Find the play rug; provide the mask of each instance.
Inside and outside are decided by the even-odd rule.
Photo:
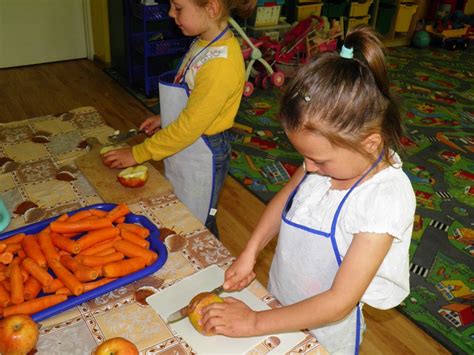
[[[473,265],[474,243],[474,174],[473,170],[474,132],[474,72],[473,51],[448,51],[440,49],[429,49],[423,50],[404,47],[390,50],[388,57],[393,92],[399,97],[407,132],[403,143],[406,148],[404,168],[411,180],[417,197],[416,220],[410,249],[411,263],[411,293],[398,309],[454,353],[474,353],[474,271]],[[289,143],[276,117],[280,92],[274,89],[257,91],[249,98],[243,100],[232,134],[233,148],[231,175],[264,202],[268,202],[275,193],[280,190],[302,160]]]

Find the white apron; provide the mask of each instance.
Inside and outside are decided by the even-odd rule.
[[[204,225],[211,210],[211,205],[215,182],[215,162],[213,153],[208,144],[205,136],[202,136],[191,145],[164,160],[165,170],[165,175],[173,186],[176,195],[191,211]],[[159,89],[161,120],[163,129],[172,123],[186,106],[189,94],[189,90],[187,85],[184,81],[186,73],[189,69],[192,62],[206,49],[213,43],[223,36],[228,29],[228,27],[189,61],[179,83],[174,83],[176,72],[167,72],[161,75],[159,79]]]
[[[360,182],[381,160],[382,154],[373,165],[349,190],[343,198],[338,206],[332,221],[330,232],[325,232],[292,222],[286,218],[299,186],[292,192],[283,211],[278,243],[270,270],[269,283],[269,291],[279,300],[282,305],[288,305],[296,303],[328,290],[331,286],[342,260],[338,248],[335,236],[337,221],[341,210],[349,195]],[[361,305],[358,305],[346,318],[338,322],[318,328],[310,329],[311,333],[325,346],[331,354],[358,354],[362,325]]]

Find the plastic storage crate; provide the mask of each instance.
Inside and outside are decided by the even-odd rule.
[[[323,5],[322,3],[313,3],[315,4],[297,5],[296,8],[296,20],[299,21],[303,20],[311,16],[312,15],[320,16],[321,14],[322,9]]]
[[[367,16],[369,11],[370,6],[372,5],[373,1],[368,1],[363,3],[361,2],[351,2],[351,4],[349,14],[350,17],[360,17]]]
[[[369,23],[370,15],[363,17],[352,17],[348,18],[347,25],[347,30],[349,30],[356,26],[363,24],[367,24]]]
[[[283,35],[291,29],[291,25],[285,22],[280,22],[274,26],[265,26],[261,27],[247,26],[247,33],[250,37],[255,38],[259,38],[265,36],[269,37],[271,40],[278,41],[283,37]]]
[[[165,20],[165,19],[169,18],[168,13],[170,8],[169,4],[146,5],[146,6],[133,0],[129,0],[130,8],[132,15],[142,20],[147,21]]]
[[[170,38],[170,34],[165,32],[155,32],[153,33],[148,33],[146,41],[143,40],[143,34],[139,33],[132,35],[132,44],[134,49],[143,54],[147,56],[166,55],[171,55],[178,54],[182,53],[186,51],[190,43],[189,39],[185,37],[179,38]]]
[[[408,32],[409,30],[413,15],[417,12],[418,5],[410,5],[400,4],[398,13],[395,26],[395,32]]]
[[[344,16],[348,3],[344,1],[339,3],[331,2],[324,2],[322,9],[322,16],[325,16],[329,18],[339,18],[343,16]]]
[[[279,20],[280,15],[281,7],[280,5],[275,5],[271,6],[265,6],[257,7],[253,14],[249,19],[249,24],[256,27],[265,26],[270,26],[277,25]]]

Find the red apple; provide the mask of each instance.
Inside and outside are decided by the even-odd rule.
[[[204,335],[212,335],[205,332],[201,325],[197,322],[202,318],[202,314],[200,314],[200,310],[204,307],[210,304],[218,302],[224,302],[224,300],[219,296],[213,293],[207,292],[203,292],[195,296],[190,302],[188,308],[188,317],[191,323],[195,329],[199,332]]]
[[[138,349],[135,344],[128,340],[122,337],[115,337],[107,340],[100,344],[91,355],[138,355],[139,353]]]
[[[126,187],[139,187],[143,186],[146,182],[148,178],[148,168],[143,165],[137,165],[139,166],[130,167],[123,170],[118,174],[118,180],[120,184]]]
[[[0,353],[4,355],[21,355],[26,354],[35,347],[39,336],[39,331],[37,323],[34,322],[30,316],[21,314],[16,315],[12,315],[5,318],[0,321]]]

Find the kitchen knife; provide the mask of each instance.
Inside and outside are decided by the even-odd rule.
[[[167,317],[167,324],[172,323],[180,320],[188,316],[188,304],[180,309],[174,312]],[[224,289],[222,285],[209,292],[218,295],[224,291]]]
[[[131,129],[127,132],[120,133],[120,131],[116,131],[113,135],[107,137],[111,143],[116,143],[124,141],[130,138],[140,134],[144,134],[145,132],[146,131],[135,129]]]

